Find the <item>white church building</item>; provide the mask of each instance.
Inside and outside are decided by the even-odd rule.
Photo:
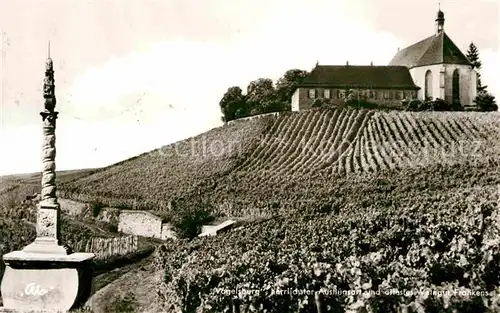
[[[421,87],[418,93],[418,99],[433,98],[431,99],[439,98],[451,103],[458,101],[463,105],[472,105],[477,92],[477,84],[476,73],[471,63],[444,31],[444,24],[445,20],[443,11],[439,10],[437,15],[436,24],[436,34],[431,36],[408,47],[399,51],[394,57],[389,64],[391,66],[399,65],[406,66],[409,70],[415,84]]]
[[[440,9],[437,14],[435,34],[403,49],[399,50],[387,66],[373,66],[337,65],[317,65],[296,89],[292,97],[292,110],[297,111],[311,108],[316,99],[327,99],[333,103],[342,102],[352,90],[356,90],[366,100],[388,107],[395,107],[400,106],[403,100],[409,100],[442,99],[449,103],[459,102],[464,106],[472,106],[477,92],[477,74],[471,63],[444,31],[444,14]]]

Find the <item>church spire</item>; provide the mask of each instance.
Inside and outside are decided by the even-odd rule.
[[[440,1],[438,4],[438,11],[436,21],[435,19],[437,30],[437,34],[443,32],[444,28],[444,21],[445,23],[444,13],[441,11],[440,6]]]

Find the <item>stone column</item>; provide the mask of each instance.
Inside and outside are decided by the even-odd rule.
[[[55,131],[58,112],[54,110],[56,105],[54,73],[53,68],[53,61],[48,57],[45,66],[45,73],[43,93],[45,110],[40,113],[42,118],[43,128],[42,161],[41,200],[38,205],[36,230],[37,236],[34,243],[24,248],[24,251],[33,252],[68,254],[67,249],[60,244],[60,206],[57,201],[56,190],[56,165],[55,161],[56,153],[56,140]]]
[[[56,197],[55,132],[58,112],[54,111],[56,105],[53,63],[49,56],[46,62],[44,85],[45,108],[41,113],[43,126],[42,167],[42,184],[41,200],[37,208],[36,240],[21,251],[13,251],[3,256],[6,266],[1,286],[1,291],[4,307],[0,309],[6,311],[25,312],[30,310],[39,311],[64,312],[84,304],[90,295],[92,278],[92,266],[91,261],[95,255],[91,253],[72,253],[60,243],[60,207]]]

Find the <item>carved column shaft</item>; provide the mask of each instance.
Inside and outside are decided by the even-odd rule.
[[[34,242],[47,244],[58,245],[60,238],[60,227],[59,223],[60,217],[60,208],[57,200],[56,191],[56,165],[55,161],[56,153],[56,138],[55,134],[56,126],[56,121],[58,113],[54,110],[56,105],[54,72],[52,59],[48,58],[46,63],[43,94],[44,100],[44,111],[39,114],[42,116],[43,128],[42,161],[41,198],[41,202],[39,203],[37,215],[37,238]]]
[[[57,204],[56,189],[56,175],[55,171],[56,167],[55,162],[56,150],[55,143],[56,139],[55,134],[57,112],[41,112],[43,123],[43,133],[42,156],[43,166],[42,164],[41,199],[44,203]]]

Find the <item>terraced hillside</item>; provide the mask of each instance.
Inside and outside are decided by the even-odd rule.
[[[499,113],[443,112],[391,112],[345,109],[331,110],[315,110],[297,113],[291,113],[238,122],[215,129],[201,135],[144,154],[97,171],[93,174],[62,184],[60,189],[65,197],[86,201],[92,200],[119,207],[140,207],[159,210],[167,208],[169,201],[200,195],[218,197],[224,204],[224,199],[237,193],[239,202],[248,207],[248,202],[261,201],[253,197],[242,197],[247,191],[266,190],[270,196],[280,194],[284,187],[302,198],[309,198],[308,191],[313,189],[316,194],[318,177],[331,178],[335,176],[428,166],[434,164],[471,164],[479,162],[497,161],[500,150],[500,117]]]

